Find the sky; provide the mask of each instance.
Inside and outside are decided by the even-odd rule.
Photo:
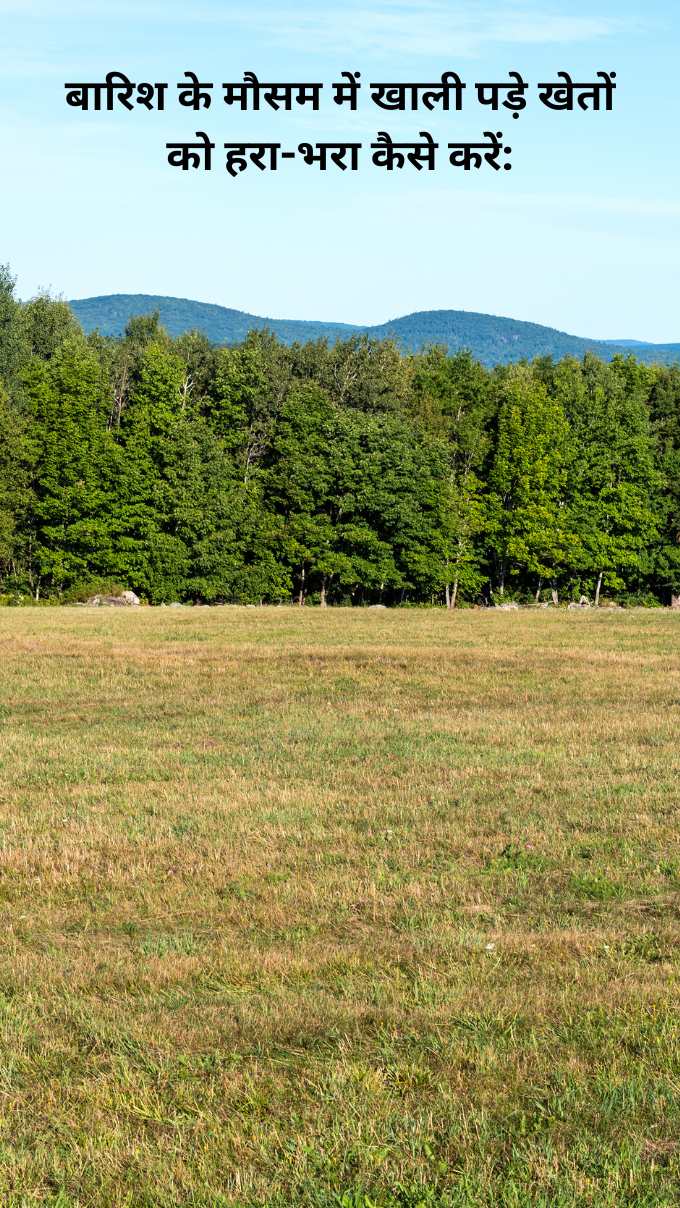
[[[112,293],[149,293],[193,298],[272,317],[377,324],[413,311],[445,308],[485,312],[547,324],[580,336],[680,342],[680,162],[677,151],[680,116],[680,10],[676,0],[554,0],[368,0],[328,0],[324,3],[253,0],[0,0],[0,147],[4,167],[0,200],[0,262],[10,262],[23,298],[44,287],[70,299]],[[167,163],[166,143],[191,140],[200,128],[218,144],[265,138],[295,149],[300,141],[372,141],[383,128],[399,139],[415,139],[424,128],[442,142],[478,140],[485,130],[501,130],[512,147],[512,171],[461,172],[442,160],[436,172],[385,172],[372,166],[368,150],[358,172],[320,171],[290,160],[273,174],[251,169],[232,180],[217,157],[213,172],[179,172]],[[363,81],[436,81],[444,71],[456,70],[468,84],[462,113],[385,113],[373,105],[365,86],[357,113],[332,104],[330,85],[345,70],[361,71]],[[170,83],[168,112],[85,113],[66,107],[64,82],[101,80],[114,69],[135,80]],[[323,81],[321,111],[245,113],[222,104],[220,84],[240,80],[247,69],[266,81]],[[538,103],[536,86],[562,70],[585,82],[601,71],[617,71],[613,112],[554,113]],[[473,84],[505,79],[515,69],[530,83],[529,104],[518,120],[478,107]],[[176,84],[188,69],[216,85],[213,107],[198,114],[178,106]]]

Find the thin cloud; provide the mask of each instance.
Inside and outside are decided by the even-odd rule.
[[[169,0],[117,0],[92,6],[92,0],[63,0],[59,7],[59,21],[82,19],[87,25],[156,20],[162,25],[216,25],[252,31],[260,43],[306,52],[397,54],[437,56],[444,50],[459,57],[478,57],[488,45],[553,45],[585,43],[641,29],[639,20],[569,13],[510,2],[445,4],[435,0],[415,4],[414,0],[375,0],[369,7],[359,3],[323,6],[301,4],[287,9],[260,1],[244,11],[242,3],[212,3],[206,0],[191,7]],[[54,0],[0,0],[0,15],[22,18],[27,22],[54,17]]]
[[[575,212],[591,214],[603,213],[610,215],[621,215],[648,218],[666,219],[677,221],[680,217],[680,203],[671,200],[652,198],[624,197],[605,197],[586,194],[558,195],[525,193],[501,198],[503,206],[510,204],[521,208],[532,207],[545,211],[563,210],[571,213]]]
[[[530,210],[536,211],[536,217],[542,216],[552,219],[556,213],[564,214],[564,218],[603,215],[645,218],[677,222],[680,218],[680,202],[662,198],[598,196],[586,193],[556,194],[537,192],[494,192],[481,189],[457,190],[453,193],[445,188],[428,192],[428,200],[431,204],[437,198],[448,203],[454,195],[456,206],[470,206],[476,211],[483,207],[506,211],[514,209],[525,213]],[[414,201],[422,198],[422,194],[413,193]],[[645,231],[645,238],[649,237],[654,231]],[[400,197],[400,204],[404,201],[403,193]],[[640,238],[639,229],[635,237]]]
[[[477,57],[490,45],[534,45],[587,43],[639,28],[639,23],[608,17],[569,15],[504,5],[468,7],[460,5],[455,8],[434,3],[417,5],[391,0],[368,9],[357,7],[329,8],[321,11],[281,10],[268,14],[266,29],[262,29],[262,15],[256,11],[242,18],[240,22],[262,31],[262,36],[290,49],[349,53],[392,54],[438,56],[444,51],[465,58]]]

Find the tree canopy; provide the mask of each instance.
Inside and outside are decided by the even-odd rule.
[[[449,355],[443,347],[403,356],[393,342],[358,334],[332,345],[323,340],[285,346],[268,331],[252,332],[236,347],[216,348],[198,331],[171,338],[154,315],[131,319],[121,339],[83,333],[66,303],[44,294],[25,304],[17,300],[12,273],[0,268],[0,594],[6,599],[72,599],[98,581],[116,581],[152,601],[464,604],[492,600],[588,596],[666,602],[680,591],[680,368],[641,364],[630,354],[603,363],[591,354],[487,369],[465,352]]]

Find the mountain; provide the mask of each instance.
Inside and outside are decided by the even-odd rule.
[[[441,310],[417,312],[374,326],[265,318],[211,304],[154,295],[113,295],[71,301],[71,308],[87,333],[97,329],[105,336],[121,336],[131,317],[159,311],[162,324],[173,337],[193,329],[202,331],[214,344],[237,344],[252,330],[269,328],[284,344],[325,339],[332,343],[363,333],[377,339],[393,338],[404,351],[416,351],[433,344],[444,345],[452,352],[468,348],[483,364],[492,365],[549,355],[556,359],[569,355],[581,358],[589,350],[604,359],[633,352],[638,359],[648,362],[672,363],[680,360],[680,344],[656,345],[631,340],[613,341],[588,340],[537,324],[467,311]]]
[[[86,332],[97,329],[105,336],[122,336],[131,317],[159,311],[161,322],[171,336],[176,337],[190,330],[201,330],[214,344],[233,344],[241,342],[251,330],[268,328],[273,331],[283,343],[304,342],[324,338],[334,342],[352,335],[357,329],[351,325],[307,321],[267,319],[217,305],[176,298],[151,295],[112,295],[73,301],[68,303]]]

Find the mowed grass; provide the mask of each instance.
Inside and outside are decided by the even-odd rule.
[[[476,612],[218,608],[118,610],[3,610],[0,630],[0,1205],[136,1206],[405,1208],[462,1206],[675,1205],[680,1201],[680,834],[680,615],[664,612]]]

